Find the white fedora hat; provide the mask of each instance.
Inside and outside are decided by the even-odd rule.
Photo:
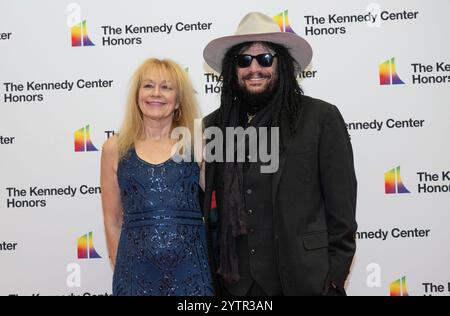
[[[211,68],[220,73],[222,66],[222,60],[226,52],[232,47],[238,44],[248,42],[270,42],[282,45],[288,48],[291,54],[303,71],[309,65],[312,59],[312,49],[309,43],[304,39],[294,33],[282,32],[276,22],[268,16],[258,12],[253,12],[246,15],[241,21],[234,35],[218,38],[208,43],[204,50],[203,55],[206,62]]]

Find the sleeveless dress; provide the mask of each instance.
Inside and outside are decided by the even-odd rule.
[[[210,296],[214,294],[207,252],[205,227],[199,203],[199,165],[195,162],[176,162],[172,159],[157,165],[151,164],[139,158],[133,147],[120,162],[118,168],[118,179],[124,211],[122,227],[113,279],[113,296]]]

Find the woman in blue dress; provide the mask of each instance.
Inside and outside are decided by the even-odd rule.
[[[175,128],[185,128],[192,136],[194,132],[194,120],[199,116],[193,88],[184,70],[170,60],[149,59],[140,66],[133,76],[124,122],[119,135],[111,138],[104,144],[102,152],[101,177],[102,199],[107,246],[114,269],[113,284],[113,295],[124,296],[146,295],[151,296],[209,296],[214,294],[207,250],[205,227],[199,203],[199,187],[201,168],[198,159],[190,159],[193,152],[191,136],[184,136],[180,139],[170,138]]]

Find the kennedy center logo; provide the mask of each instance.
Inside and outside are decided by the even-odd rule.
[[[403,183],[400,172],[400,166],[397,167],[392,169],[385,173],[385,193],[388,194],[393,194],[410,193],[410,192],[405,186]]]
[[[67,24],[71,31],[71,39],[72,47],[76,47],[95,46],[95,45],[90,39],[87,32],[87,26],[86,28],[87,21],[82,19],[81,11],[81,7],[76,3],[72,3],[67,6],[67,11],[70,12],[67,19]]]
[[[274,21],[279,25],[281,31],[284,32],[295,33],[292,28],[289,22],[288,11],[287,9],[279,14],[273,17]]]
[[[395,59],[394,57],[389,60],[386,61],[380,65],[379,70],[380,81],[380,85],[396,85],[405,84],[400,78],[398,74],[397,73],[395,63]]]
[[[102,257],[96,252],[96,251],[94,247],[93,240],[93,233],[92,231],[87,234],[80,237],[77,242],[77,247],[78,259],[98,259]]]
[[[74,140],[75,152],[91,152],[98,151],[98,150],[94,145],[91,140],[90,133],[90,126],[88,125],[74,132]]]
[[[395,281],[390,284],[390,296],[409,296],[406,285],[406,277],[402,277],[402,278]]]

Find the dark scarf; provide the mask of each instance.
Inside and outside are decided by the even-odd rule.
[[[222,276],[225,282],[230,283],[238,282],[240,278],[238,266],[238,259],[236,247],[236,237],[247,234],[245,201],[244,196],[244,182],[243,167],[244,163],[240,162],[225,162],[218,167],[223,169],[223,180],[224,184],[223,201],[222,207],[219,207],[220,212],[220,257],[218,273]],[[252,102],[248,102],[247,97],[241,97],[236,99],[228,114],[221,117],[229,117],[223,123],[222,127],[236,127],[241,126],[245,128],[247,125],[247,113],[256,115],[253,119],[250,125],[256,127],[270,127],[272,124],[272,105],[267,97],[262,107]],[[236,152],[236,143],[234,149]],[[262,101],[262,98],[257,101]]]

